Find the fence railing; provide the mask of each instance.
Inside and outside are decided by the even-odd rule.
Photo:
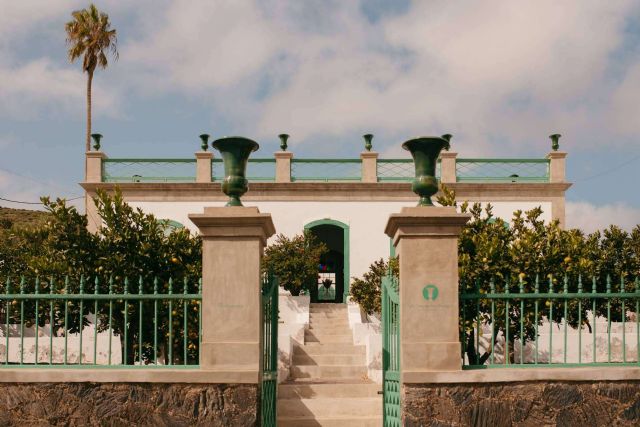
[[[246,178],[250,181],[263,181],[267,182],[271,181],[275,181],[275,176],[276,162],[274,158],[256,158],[254,159],[250,158],[247,165]],[[220,181],[224,179],[224,168],[222,159],[217,158],[212,160],[212,181]]]
[[[379,182],[411,182],[415,176],[415,167],[412,159],[377,159],[377,176]],[[440,179],[441,173],[441,162],[439,159],[436,166],[436,177]]]
[[[456,176],[458,182],[549,182],[549,159],[465,159],[461,158],[456,160]]]
[[[0,285],[0,367],[114,367],[123,368],[198,367],[201,330],[201,281],[181,281],[141,278],[134,280],[118,277],[85,279],[67,277],[60,280],[39,278],[14,280],[8,279]]]
[[[146,182],[195,182],[196,178],[196,159],[127,159],[125,158],[115,159],[108,158],[103,160],[102,167],[102,182],[109,182],[121,183],[130,182],[137,183]]]
[[[320,181],[324,182],[333,181],[360,181],[362,164],[360,159],[297,159],[293,158],[291,162],[291,181]]]
[[[584,281],[581,276],[571,278],[567,276],[560,278],[548,277],[543,280],[536,276],[533,280],[518,279],[512,282],[491,282],[460,287],[461,334],[463,364],[466,369],[509,367],[632,365],[640,365],[640,279],[624,278],[615,281],[608,277],[604,279],[594,277]]]

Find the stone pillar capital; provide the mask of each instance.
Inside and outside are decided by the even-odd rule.
[[[204,207],[204,214],[189,214],[189,218],[198,228],[203,239],[213,239],[220,238],[225,239],[234,238],[238,239],[249,238],[255,238],[265,245],[268,238],[275,234],[275,228],[270,214],[260,213],[257,207],[248,207],[241,206],[237,207]]]
[[[441,182],[445,184],[450,183],[454,183],[457,181],[456,170],[456,161],[458,153],[454,152],[447,151],[443,151],[440,153],[441,165]]]
[[[406,207],[401,210],[401,213],[390,215],[385,230],[385,234],[392,238],[395,246],[403,238],[431,237],[436,236],[458,237],[462,228],[470,220],[470,214],[465,214],[457,213],[454,207]]]
[[[275,182],[291,182],[291,161],[293,158],[293,153],[289,151],[281,151],[273,153],[276,160]]]
[[[360,153],[360,158],[362,163],[361,168],[361,178],[362,182],[378,182],[377,171],[377,165],[378,153],[374,151],[365,151]]]
[[[206,151],[200,151],[195,153],[196,161],[196,182],[211,182],[212,178],[212,166],[211,162],[214,156],[212,152]]]

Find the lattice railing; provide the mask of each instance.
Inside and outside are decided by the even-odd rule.
[[[248,159],[246,178],[250,181],[275,181],[275,159],[261,158],[255,159]],[[212,161],[212,181],[220,181],[224,179],[224,167],[222,159],[217,158]]]
[[[549,182],[549,159],[457,159],[456,164],[456,171],[457,181],[462,182]]]
[[[106,159],[103,161],[102,182],[195,182],[196,172],[196,159]]]
[[[412,159],[379,159],[377,163],[377,171],[378,181],[384,182],[385,181],[394,181],[409,182],[415,178],[415,167]],[[436,167],[436,177],[440,178],[440,171],[441,165],[439,160]]]
[[[293,159],[291,165],[291,177],[292,181],[319,181],[323,182],[336,181],[361,181],[361,170],[362,164],[360,159]]]

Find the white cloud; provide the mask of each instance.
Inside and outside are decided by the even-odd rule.
[[[630,230],[640,223],[640,209],[631,207],[625,203],[620,203],[601,205],[596,205],[586,202],[566,202],[566,216],[567,228],[578,228],[588,233],[606,228],[610,225],[617,225],[626,230]]]
[[[598,137],[625,126],[606,118],[615,84],[607,74],[624,38],[626,20],[638,6],[629,0],[612,3],[595,1],[481,2],[414,2],[405,14],[370,23],[356,2],[296,3],[274,0],[268,2],[178,1],[152,11],[153,20],[141,14],[142,37],[126,44],[122,56],[136,63],[128,74],[139,87],[154,91],[182,91],[209,101],[223,117],[245,133],[257,137],[272,136],[286,128],[300,143],[316,135],[342,135],[372,131],[396,142],[416,134],[454,132],[456,149],[468,155],[512,153],[525,150],[544,152],[549,148],[548,134],[558,131],[565,134],[564,147],[599,143]],[[626,99],[632,100],[640,97],[640,88],[630,76],[623,89]]]

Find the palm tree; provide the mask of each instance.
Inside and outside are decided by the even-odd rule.
[[[92,100],[91,90],[94,71],[98,66],[104,69],[108,66],[107,52],[111,53],[114,59],[118,60],[116,30],[112,28],[107,14],[98,10],[92,3],[88,8],[72,12],[73,19],[65,24],[65,28],[67,35],[66,41],[69,46],[68,56],[71,63],[82,56],[82,63],[83,71],[87,72],[87,119],[86,142],[86,151],[90,151],[91,125],[91,106]]]

